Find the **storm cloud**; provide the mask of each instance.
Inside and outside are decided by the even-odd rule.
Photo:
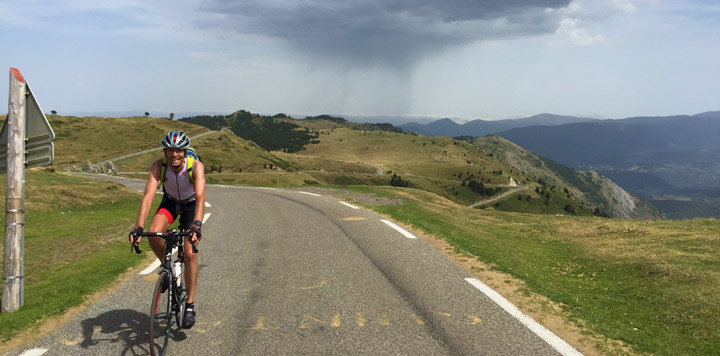
[[[562,19],[558,11],[569,5],[569,0],[375,0],[314,0],[304,1],[282,0],[250,0],[246,1],[210,0],[202,3],[200,10],[208,16],[195,24],[201,28],[235,32],[240,34],[259,35],[279,39],[293,48],[296,53],[319,58],[376,66],[398,67],[411,65],[428,53],[481,41],[498,40],[541,35],[556,32]]]

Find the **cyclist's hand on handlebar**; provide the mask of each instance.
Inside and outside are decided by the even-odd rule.
[[[189,231],[192,233],[191,237],[191,241],[194,245],[195,244],[200,241],[202,237],[201,228],[195,225],[193,225]]]
[[[142,252],[139,248],[139,243],[142,238],[143,231],[143,227],[138,226],[137,225],[129,235],[129,239],[131,243],[131,253],[134,247],[135,252],[139,254]]]

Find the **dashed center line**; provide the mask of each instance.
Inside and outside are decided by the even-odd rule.
[[[415,239],[418,238],[411,233],[401,227],[390,221],[385,219],[382,219],[381,221],[399,232],[406,237],[410,239]]]
[[[48,351],[48,349],[41,349],[37,348],[39,349],[34,349],[28,350],[22,353],[20,356],[38,356],[42,355]]]
[[[353,209],[360,209],[360,208],[351,204],[341,201],[339,201],[340,203]]]
[[[299,191],[299,193],[305,194],[313,196],[319,196],[317,197],[321,196],[320,194],[312,193],[311,192]]]

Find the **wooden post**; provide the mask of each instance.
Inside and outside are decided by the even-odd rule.
[[[23,199],[24,181],[24,145],[26,108],[26,84],[22,75],[16,68],[10,68],[9,102],[7,122],[8,133],[6,202],[4,248],[4,255],[1,312],[6,313],[19,309],[22,285],[21,281],[23,277],[22,258],[22,240],[24,225],[24,204]]]

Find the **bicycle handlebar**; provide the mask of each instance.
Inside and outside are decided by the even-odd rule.
[[[191,231],[177,232],[179,231],[168,231],[164,232],[145,232],[133,238],[133,242],[131,244],[131,254],[133,250],[133,248],[138,255],[142,252],[139,247],[137,243],[139,237],[160,237],[166,239],[171,236],[184,237],[191,237],[193,232]],[[190,241],[193,253],[197,253],[198,249],[196,247],[194,242]]]

